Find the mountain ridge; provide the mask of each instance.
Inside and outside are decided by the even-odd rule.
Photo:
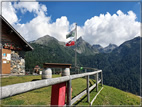
[[[41,37],[36,40],[30,42],[30,43],[34,43],[44,45],[48,46],[47,45],[52,42],[56,42],[60,44],[60,45],[64,45],[66,43],[58,41],[57,39],[51,36],[47,35],[46,35],[42,37]]]
[[[95,45],[90,45],[89,43],[82,39],[84,38],[80,37],[77,39],[77,41],[75,45],[76,46],[70,46],[71,49],[75,50],[77,44],[77,48],[76,50],[79,54],[92,55],[100,53],[109,53],[111,52],[116,48],[118,47],[114,44],[110,44],[106,47],[103,48],[102,46],[98,44],[99,45],[93,44]],[[34,43],[42,45],[46,45],[46,46],[50,44],[51,42],[55,42],[59,44],[60,45],[65,46],[65,42],[58,41],[57,39],[48,35],[44,35],[46,36],[41,37],[36,40],[30,42],[30,43]]]
[[[106,85],[112,86],[120,89],[124,91],[127,91],[135,94],[140,95],[140,91],[139,93],[140,87],[139,85],[140,83],[140,42],[141,38],[140,37],[136,37],[136,38],[130,40],[123,43],[112,51],[113,52],[107,53],[101,53],[89,55],[81,54],[77,53],[77,66],[88,67],[97,68],[102,70],[103,71],[104,83]],[[41,68],[43,65],[43,63],[69,63],[73,65],[71,66],[74,66],[75,58],[74,59],[75,53],[74,55],[75,51],[70,47],[66,47],[61,45],[60,46],[58,42],[51,42],[50,45],[44,45],[33,43],[31,43],[31,47],[32,45],[34,49],[32,52],[26,52],[25,61],[26,59],[26,69],[30,69],[34,67],[36,65],[40,65]]]

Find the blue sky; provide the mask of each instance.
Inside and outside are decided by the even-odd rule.
[[[40,2],[38,3],[43,4],[47,6],[47,12],[48,12],[47,16],[51,16],[53,22],[55,22],[57,18],[60,18],[62,16],[67,16],[68,19],[70,23],[78,22],[77,23],[78,25],[83,26],[85,21],[90,18],[94,16],[99,16],[101,14],[106,14],[108,12],[112,15],[116,13],[119,9],[120,10],[124,13],[127,14],[127,12],[131,10],[136,14],[137,18],[136,20],[140,22],[140,3],[138,2]],[[17,14],[18,14],[19,18],[21,18],[21,23],[25,23],[35,17],[34,16],[34,15],[29,12],[27,12],[24,16],[19,10]]]
[[[2,14],[23,37],[28,41],[36,40],[37,39],[46,35],[50,35],[50,36],[54,37],[60,41],[67,42],[66,36],[74,26],[75,21],[76,22],[78,26],[77,27],[77,38],[81,37],[86,41],[92,45],[95,44],[99,44],[104,47],[110,44],[110,43],[118,45],[118,46],[124,42],[138,36],[140,36],[140,19],[141,21],[140,12],[140,2],[72,2],[53,2],[49,1],[51,2],[44,1],[46,2],[3,2],[2,5]]]
[[[125,13],[126,13],[130,10],[134,11],[137,15],[138,19],[136,20],[140,21],[140,5],[137,4],[139,3],[131,2],[57,2],[59,3],[51,2],[47,2],[46,4],[47,6],[49,15],[51,15],[54,22],[55,20],[55,19],[60,17],[64,15],[69,17],[68,18],[68,19],[71,23],[76,22],[80,25],[83,25],[86,20],[96,15],[98,16],[101,14],[99,13],[106,14],[107,11],[108,12],[111,14],[117,13],[116,12],[117,10],[121,10]]]

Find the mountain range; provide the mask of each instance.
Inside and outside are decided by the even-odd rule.
[[[104,48],[99,45],[91,45],[85,41],[80,37],[77,41],[77,62],[78,66],[89,67],[100,69],[102,69],[103,73],[104,84],[118,88],[122,90],[130,92],[135,94],[140,95],[140,47],[140,43],[141,37],[136,37],[132,40],[126,41],[119,46],[113,45],[115,44],[110,44],[106,47]],[[72,64],[73,67],[74,65],[74,60],[75,46],[67,47],[66,47],[64,42],[61,42],[54,38],[47,35],[45,36],[40,38],[34,41],[30,42],[34,49],[32,52],[27,52],[25,56],[26,64],[26,69],[33,69],[35,65],[40,65],[38,66],[43,67],[43,63],[68,63]],[[85,70],[81,71],[84,72],[84,71]]]
[[[108,46],[103,48],[101,45],[91,45],[80,37],[81,38],[78,38],[76,43],[75,46],[68,47],[74,49],[74,51],[77,44],[77,48],[76,51],[80,54],[88,55],[92,55],[100,53],[108,53],[112,52],[116,47],[117,49],[117,45],[113,44],[109,44]],[[52,42],[52,43],[56,43],[55,42],[59,44],[60,45],[65,46],[65,42],[61,42],[59,41],[55,38],[48,35],[46,35],[42,37],[37,39],[37,40],[32,41],[29,43],[34,43],[47,46]]]

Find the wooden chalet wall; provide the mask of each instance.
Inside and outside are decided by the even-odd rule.
[[[0,43],[1,43],[1,50],[0,50],[1,56],[0,57],[1,62],[0,62],[0,71],[2,71],[0,72],[1,74],[10,74],[10,73],[20,74],[20,73],[23,73],[24,71],[23,69],[25,69],[25,67],[23,67],[23,66],[25,66],[24,64],[25,64],[25,60],[20,55],[17,54],[21,52],[23,53],[27,51],[30,51],[34,49],[28,44],[28,42],[9,24],[9,22],[3,17],[2,16],[0,17],[0,22],[1,22],[1,30],[0,30],[0,33],[1,35],[0,35],[0,39],[1,40]],[[6,59],[9,58],[10,55],[10,59]],[[19,66],[22,66],[22,67],[19,67]],[[19,71],[17,69],[20,69]],[[14,59],[15,56],[16,58]],[[16,67],[18,68],[16,69]],[[22,71],[21,68],[22,68]],[[7,56],[5,57],[5,56]],[[16,58],[18,58],[16,59]],[[8,56],[7,55],[8,55]],[[13,59],[12,58],[13,58]],[[17,63],[18,62],[18,63]],[[20,70],[21,70],[21,71]]]
[[[11,68],[10,70],[11,66],[11,59],[7,59],[7,56],[10,55],[9,57],[11,57],[11,50],[7,49],[2,49],[2,74],[10,74],[11,72],[10,73]],[[4,55],[5,53],[5,57]]]

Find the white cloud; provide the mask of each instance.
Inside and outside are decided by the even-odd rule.
[[[55,22],[52,22],[52,17],[47,16],[47,12],[48,8],[44,5],[39,3],[40,2],[18,2],[13,4],[13,5],[9,2],[2,5],[3,11],[3,15],[16,29],[27,41],[37,40],[36,39],[45,35],[49,35],[54,37],[60,41],[62,41],[66,42],[66,34],[70,31],[68,30],[73,28],[73,23],[71,26],[66,16],[62,16],[61,18],[57,18]],[[100,16],[95,16],[85,21],[84,26],[80,27],[80,26],[77,27],[78,33],[78,38],[82,35],[83,39],[91,44],[99,44],[103,46],[107,46],[110,42],[111,43],[119,45],[125,41],[133,38],[137,36],[140,36],[140,22],[137,22],[135,13],[133,11],[129,11],[128,14],[124,14],[121,10],[117,10],[116,14],[111,15],[108,11],[106,14],[100,14]],[[18,20],[16,13],[17,10],[22,10],[20,11],[24,14],[23,15],[28,11],[35,15],[35,17],[30,21],[24,24],[21,24]],[[11,17],[8,16],[10,15]]]
[[[55,37],[57,39],[61,41],[66,41],[65,34],[67,34],[69,23],[67,20],[68,19],[64,16],[63,16],[60,18],[56,20],[57,21],[53,23],[49,23],[50,21],[50,17],[41,16],[37,16],[37,17],[33,19],[33,20],[28,23],[24,24],[21,24],[15,25],[15,28],[22,34],[20,35],[24,35],[24,38],[29,41],[34,40],[45,35],[50,35],[51,37],[51,35]]]
[[[7,20],[10,24],[12,24],[18,21],[18,16],[17,18],[16,12],[11,3],[12,2],[2,2],[2,14]]]
[[[133,38],[137,36],[140,36],[140,23],[135,20],[136,18],[136,14],[131,11],[128,12],[128,14],[124,14],[120,9],[119,11],[118,9],[117,14],[109,15],[111,14],[107,12],[104,16],[104,14],[100,14],[100,16],[95,16],[90,19],[89,19],[85,22],[83,27],[81,28],[81,32],[79,29],[78,33],[80,34],[80,32],[83,33],[79,36],[81,36],[87,41],[92,44],[101,44],[102,46],[106,46],[110,43],[116,44],[119,45],[125,41]]]
[[[0,0],[0,6],[4,5],[1,3],[7,3],[5,2],[9,3],[8,2],[11,4],[10,2],[16,1],[14,2],[18,1],[22,1],[25,2],[26,1],[30,1],[28,0]],[[0,7],[0,13],[2,16],[2,11]],[[33,2],[37,0],[29,0]],[[8,8],[11,8],[8,6],[7,4]]]
[[[38,2],[14,2],[14,5],[13,5],[15,9],[20,9],[23,14],[28,11],[31,12],[37,13],[37,15],[40,10],[41,12],[41,8],[43,12],[42,6],[40,6]],[[45,11],[47,11],[46,8]]]
[[[66,36],[65,36],[68,32],[69,25],[69,21],[68,21],[66,16],[62,16],[61,18],[57,18],[55,22],[51,23],[51,17],[47,17],[46,15],[47,13],[47,9],[45,5],[40,4],[37,2],[17,2],[13,5],[12,9],[16,11],[17,10],[19,9],[23,14],[28,11],[32,13],[32,14],[36,14],[36,17],[31,20],[31,21],[24,24],[18,23],[14,24],[13,22],[12,24],[17,31],[28,41],[36,40],[36,39],[45,35],[49,35],[54,37],[60,41],[66,41]],[[7,6],[3,6],[4,9]],[[7,20],[7,16],[3,16],[6,18]],[[16,16],[16,12],[14,12],[15,14]],[[8,11],[8,8],[7,9]]]

